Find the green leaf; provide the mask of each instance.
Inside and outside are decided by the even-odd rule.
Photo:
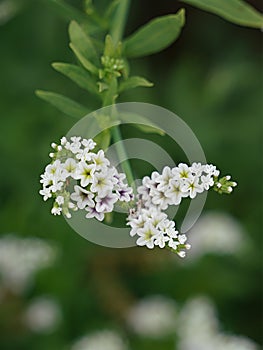
[[[155,124],[150,120],[147,118],[137,114],[133,113],[125,112],[123,112],[117,117],[121,120],[127,123],[127,122],[133,124],[137,128],[146,133],[155,133],[161,135],[165,135],[165,131]]]
[[[240,0],[219,0],[221,1],[215,0],[180,0],[188,4],[195,6],[204,10],[218,15],[229,21],[239,25],[251,27],[256,28],[263,28],[263,17],[261,13],[260,13],[251,6],[245,2]]]
[[[109,5],[107,9],[105,11],[104,18],[107,19],[111,19],[111,18],[116,10],[116,9],[119,4],[121,0],[113,0]]]
[[[70,40],[75,49],[87,59],[95,63],[99,63],[99,58],[95,48],[94,47],[91,39],[83,30],[79,24],[75,21],[71,21],[69,27],[69,34]]]
[[[98,76],[98,68],[94,65],[87,59],[83,56],[81,52],[78,51],[72,43],[70,43],[70,47],[78,59],[85,69],[87,69],[89,72]]]
[[[151,87],[154,85],[146,79],[142,77],[138,76],[132,76],[126,80],[122,81],[119,86],[119,92],[122,92],[126,90],[135,88],[140,86],[141,87]]]
[[[104,52],[104,56],[108,56],[114,58],[120,58],[122,54],[122,44],[123,43],[119,42],[116,44],[115,45],[112,38],[110,34],[106,35],[105,40]]]
[[[42,99],[48,102],[64,113],[71,117],[78,119],[82,118],[84,116],[90,112],[87,108],[80,104],[67,97],[57,93],[46,91],[41,90],[37,90],[36,95]]]
[[[106,34],[105,41],[104,52],[104,56],[114,57],[115,49],[115,47],[113,43],[112,37],[108,34],[107,36]]]
[[[95,33],[99,31],[101,31],[100,30],[99,26],[89,21],[88,20],[86,15],[72,6],[66,3],[62,0],[49,0],[44,2],[46,3],[53,7],[61,16],[67,20],[75,20],[82,25],[86,32],[89,33]]]
[[[140,28],[133,34],[124,41],[124,52],[127,57],[139,57],[149,55],[160,51],[164,49],[173,43],[178,37],[185,22],[185,10],[181,9],[176,14],[164,16],[154,19],[144,26]]]
[[[91,93],[98,95],[98,88],[95,81],[94,81],[92,77],[86,70],[79,66],[71,64],[63,63],[53,63],[52,66],[54,69],[66,76],[76,83],[77,85]]]
[[[128,14],[129,4],[130,6],[130,0],[121,0],[116,7],[116,8],[110,22],[110,33],[114,44],[117,45],[122,39],[125,26]]]

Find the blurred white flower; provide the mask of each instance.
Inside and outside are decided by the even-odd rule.
[[[200,217],[198,221],[188,233],[188,240],[192,247],[190,253],[188,256],[188,260],[190,261],[208,253],[219,254],[234,254],[244,247],[246,243],[246,236],[242,227],[238,221],[228,214],[223,212],[208,212]]]
[[[248,338],[239,336],[228,335],[220,332],[220,329],[214,305],[208,298],[198,297],[187,302],[180,313],[178,322],[177,333],[179,340],[176,349],[179,350],[253,350],[259,350],[258,346]]]
[[[128,348],[125,341],[120,337],[120,335],[113,331],[107,330],[102,330],[104,331],[100,331],[92,333],[88,335],[84,336],[75,342],[71,348],[71,350],[128,350]]]
[[[57,255],[57,250],[49,244],[43,240],[38,238],[23,238],[8,234],[0,238],[0,279],[3,286],[9,288],[15,293],[22,293],[30,283],[35,273],[41,269],[50,266],[54,261]]]
[[[156,295],[158,296],[153,296],[143,299],[133,306],[129,311],[126,317],[127,323],[131,330],[139,335],[153,338],[157,338],[165,336],[175,332],[176,328],[177,320],[176,306],[175,301],[167,297]]]
[[[30,304],[25,312],[24,317],[24,322],[29,329],[34,332],[39,333],[49,333],[53,331],[57,326],[61,320],[61,311],[59,305],[52,299],[45,297],[39,297]]]
[[[0,25],[3,25],[13,18],[13,17],[17,15],[17,14],[21,9],[23,7],[24,3],[23,1],[7,0],[2,0],[0,3]]]

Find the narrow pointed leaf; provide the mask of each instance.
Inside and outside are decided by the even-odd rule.
[[[185,13],[184,9],[180,9],[176,14],[159,17],[151,21],[147,24],[140,28],[133,34],[124,41],[124,52],[127,57],[139,57],[149,55],[160,51],[164,49],[173,43],[178,37],[185,22]]]
[[[263,17],[261,13],[260,13],[249,4],[241,0],[219,0],[221,1],[215,0],[180,0],[186,3],[197,7],[209,12],[216,14],[229,21],[239,25],[257,28],[263,28]]]
[[[63,63],[53,63],[52,66],[54,69],[66,76],[76,83],[77,85],[91,93],[98,95],[98,88],[95,81],[93,79],[91,75],[83,68],[79,66],[71,64]]]
[[[100,62],[99,61],[98,55],[90,37],[85,33],[79,24],[75,21],[71,21],[69,27],[69,35],[71,43],[72,43],[76,50],[81,53],[84,57],[92,62],[96,63]]]
[[[98,68],[94,65],[87,59],[83,55],[72,43],[70,43],[70,47],[78,59],[85,69],[86,69],[91,73],[95,75],[98,75]]]
[[[108,7],[105,12],[104,18],[109,19],[111,18],[115,11],[121,0],[113,0]]]
[[[146,133],[155,133],[163,136],[166,132],[163,130],[157,125],[147,118],[140,115],[133,113],[123,112],[117,117],[123,121],[127,123],[127,122],[132,124],[137,128]]]
[[[110,32],[114,45],[117,45],[122,39],[128,13],[130,2],[130,0],[121,0],[116,7],[116,8],[110,21]]]
[[[41,90],[37,90],[36,95],[42,99],[48,102],[64,113],[71,117],[78,119],[82,118],[84,116],[90,112],[86,107],[78,103],[67,97],[57,93],[46,91]]]
[[[114,46],[112,38],[109,34],[107,35],[106,35],[105,39],[104,56],[114,57],[115,55],[115,44]]]
[[[142,77],[138,76],[133,76],[129,78],[128,79],[121,82],[119,88],[119,92],[122,92],[126,90],[131,89],[138,87],[152,87],[153,85],[153,83]]]

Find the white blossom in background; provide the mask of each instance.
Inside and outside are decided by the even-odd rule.
[[[51,265],[54,261],[57,255],[57,250],[44,240],[37,238],[24,238],[16,236],[12,234],[8,234],[0,237],[0,280],[3,286],[10,289],[15,293],[22,293],[30,284],[36,272]]]
[[[103,331],[98,331],[84,336],[76,341],[73,345],[70,350],[128,350],[128,347],[125,341],[117,332],[109,330],[101,330]]]
[[[49,333],[55,330],[59,324],[62,318],[61,310],[57,302],[50,298],[46,297],[39,297],[32,301],[29,305],[25,312],[23,317],[24,323],[32,332],[41,333]]]
[[[158,295],[156,296],[151,296],[141,300],[130,308],[127,314],[126,319],[127,324],[130,329],[135,333],[141,336],[153,338],[158,338],[162,337],[175,333],[177,322],[177,311],[176,304],[173,299],[164,296]]]
[[[49,154],[52,159],[51,163],[46,166],[45,171],[41,176],[41,180],[42,188],[39,192],[45,201],[50,198],[54,199],[53,206],[50,212],[54,215],[60,215],[63,213],[67,218],[71,218],[71,211],[75,211],[80,209],[86,211],[86,219],[95,218],[101,222],[104,218],[105,214],[113,211],[114,205],[117,201],[126,202],[133,200],[133,190],[125,183],[126,177],[124,174],[120,174],[115,167],[110,166],[110,161],[106,158],[103,149],[93,153],[96,143],[91,139],[84,139],[74,136],[69,140],[65,137],[61,138],[60,146],[54,143],[50,144],[55,151]]]
[[[197,222],[188,233],[189,241],[192,247],[191,252],[189,255],[189,262],[198,258],[208,253],[211,254],[234,254],[242,249],[246,244],[246,236],[240,223],[234,218],[227,213],[214,211],[216,212],[208,212],[200,217]]]
[[[243,350],[259,350],[258,346],[251,340],[245,337],[221,333],[214,305],[208,298],[202,297],[197,297],[187,302],[183,307],[179,316],[178,322],[177,333],[179,340],[175,349],[178,350]]]
[[[16,16],[19,11],[23,8],[24,4],[24,2],[17,1],[13,0],[2,0],[0,3],[0,25],[4,25],[14,17]]]

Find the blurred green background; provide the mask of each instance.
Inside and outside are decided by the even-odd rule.
[[[38,88],[60,92],[86,103],[92,109],[98,108],[97,102],[51,68],[50,63],[54,61],[74,62],[74,58],[68,47],[67,22],[47,5],[48,1],[17,1],[19,8],[9,15],[1,0],[0,7],[1,74],[0,78],[1,106],[0,148],[1,152],[0,211],[0,250],[6,237],[12,237],[23,250],[21,238],[36,237],[56,248],[57,256],[54,261],[34,274],[33,282],[19,291],[5,283],[1,269],[6,263],[0,256],[0,349],[37,349],[42,350],[69,349],[78,338],[105,329],[115,330],[128,343],[127,348],[136,350],[179,349],[175,338],[180,338],[176,330],[159,338],[138,334],[125,322],[130,307],[143,298],[157,294],[175,300],[180,311],[188,300],[198,295],[208,296],[215,305],[223,332],[242,335],[261,345],[262,277],[261,269],[262,193],[262,149],[260,139],[262,135],[262,79],[261,32],[257,30],[236,26],[218,17],[187,6],[186,25],[178,41],[163,52],[146,58],[132,61],[132,72],[137,75],[141,74],[156,84],[152,89],[139,88],[123,95],[121,101],[139,101],[157,104],[177,113],[194,131],[205,151],[208,162],[216,164],[224,174],[230,173],[238,183],[233,195],[224,197],[210,192],[204,211],[217,211],[236,222],[243,234],[244,243],[239,251],[229,254],[205,252],[192,263],[186,263],[166,252],[149,252],[144,248],[113,249],[96,246],[73,232],[62,217],[55,217],[50,214],[50,203],[44,202],[38,192],[40,188],[39,176],[48,162],[49,145],[65,134],[75,122],[37,98],[33,92]],[[176,12],[183,5],[177,1],[164,0],[159,2],[132,0],[126,33],[129,34],[155,16]],[[35,329],[25,321],[27,311],[34,299],[45,296],[55,301],[59,316],[49,330]],[[148,133],[147,137],[161,144],[178,163],[178,153],[172,141]],[[125,137],[144,135],[131,127],[123,131]],[[20,264],[15,252],[8,254],[14,269]],[[95,4],[102,10],[107,1],[97,0]],[[141,170],[142,176],[149,171],[146,164]],[[78,8],[82,1],[70,1]],[[259,9],[261,2],[250,2]],[[231,236],[231,229],[222,233]]]

